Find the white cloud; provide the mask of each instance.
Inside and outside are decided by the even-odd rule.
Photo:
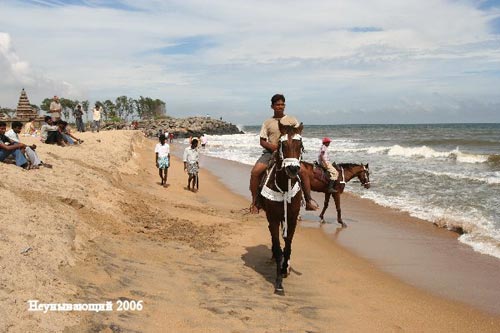
[[[46,97],[61,89],[58,93],[67,97],[96,99],[111,98],[124,94],[131,96],[147,95],[167,101],[167,109],[175,115],[197,113],[208,106],[216,109],[209,113],[222,115],[239,123],[248,122],[257,123],[268,114],[268,99],[276,91],[284,92],[293,103],[288,106],[305,120],[309,117],[306,110],[347,110],[361,107],[368,112],[376,113],[388,105],[404,108],[413,108],[417,119],[422,110],[437,110],[431,94],[442,93],[442,98],[498,102],[494,88],[500,84],[500,37],[489,30],[488,21],[500,15],[497,9],[480,10],[475,1],[416,0],[400,1],[396,0],[294,1],[283,2],[228,0],[206,2],[201,0],[175,1],[148,0],[144,1],[121,1],[138,11],[127,11],[110,8],[73,6],[34,6],[15,1],[2,2],[0,24],[5,32],[0,43],[7,51],[2,50],[0,62],[3,86],[15,87],[15,97],[7,89],[0,93],[0,105],[7,105],[16,100],[22,83],[33,86],[32,95]],[[191,54],[172,54],[153,52],[190,37],[206,38],[210,43]],[[419,102],[406,104],[396,102],[406,98]],[[440,101],[443,107],[450,108],[449,102]]]

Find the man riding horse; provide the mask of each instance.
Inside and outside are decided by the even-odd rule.
[[[273,117],[266,120],[261,127],[260,136],[260,144],[264,149],[262,154],[253,167],[251,172],[250,183],[249,187],[252,195],[252,203],[250,207],[250,213],[258,213],[261,207],[258,201],[258,193],[259,187],[262,177],[269,165],[272,159],[272,155],[277,149],[280,137],[279,121],[285,117],[284,111],[285,109],[285,97],[281,94],[275,94],[271,99],[271,108],[273,109],[274,113]],[[310,185],[310,181],[308,177],[302,177],[305,175],[305,171],[301,165],[300,174],[301,184],[306,204],[306,210],[317,210],[318,206],[312,201],[310,193],[311,189]]]
[[[328,193],[332,193],[336,192],[335,185],[339,174],[337,170],[333,166],[330,161],[328,152],[328,148],[332,140],[326,136],[322,141],[323,143],[318,156],[318,164],[323,167],[329,176]]]

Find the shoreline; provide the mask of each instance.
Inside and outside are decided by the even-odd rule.
[[[318,216],[323,204],[324,194],[313,192],[312,196],[320,205],[320,210],[312,212],[301,210],[302,220],[300,226],[306,228],[320,229],[333,241],[354,254],[367,260],[381,270],[394,276],[409,284],[443,297],[465,303],[494,314],[500,314],[500,259],[474,251],[472,247],[458,241],[459,233],[435,225],[431,222],[414,217],[405,212],[379,205],[368,199],[362,198],[345,191],[341,197],[342,217],[349,227],[344,229],[338,227],[334,202],[331,200],[324,218],[329,222],[321,226]],[[249,174],[251,166],[210,156],[202,155],[201,168],[206,167],[232,191],[249,199],[248,180],[243,176]],[[227,179],[238,179],[231,182]]]
[[[250,201],[226,186],[203,165],[200,172],[200,191],[195,193],[185,190],[187,178],[182,169],[182,162],[173,155],[166,188],[160,186],[158,172],[153,163],[153,142],[132,131],[110,131],[98,133],[83,133],[84,145],[70,148],[42,145],[37,149],[43,160],[55,168],[25,171],[13,165],[0,165],[4,176],[0,182],[7,192],[1,204],[7,215],[17,217],[10,223],[0,224],[0,319],[0,330],[11,332],[40,332],[87,331],[106,333],[120,331],[155,332],[267,332],[288,331],[292,332],[359,331],[422,331],[497,332],[500,327],[500,317],[459,302],[451,301],[410,285],[378,269],[374,264],[331,240],[327,234],[315,228],[299,227],[294,240],[292,259],[293,273],[284,281],[285,297],[273,294],[275,267],[270,261],[270,238],[265,217],[245,214]],[[26,302],[37,298],[40,302],[97,303],[110,300],[144,301],[142,311],[82,312],[28,312]],[[27,244],[33,250],[20,254]]]

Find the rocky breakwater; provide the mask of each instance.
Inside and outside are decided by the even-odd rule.
[[[202,117],[176,118],[167,117],[162,119],[139,121],[139,129],[143,131],[147,137],[155,137],[160,129],[164,132],[173,133],[176,138],[183,138],[193,136],[200,136],[203,134],[213,135],[234,134],[239,134],[243,133],[236,125],[220,120],[210,118]]]

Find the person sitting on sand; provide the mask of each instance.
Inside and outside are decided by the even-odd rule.
[[[41,139],[40,137],[41,142],[43,142],[47,144],[54,144],[56,143],[61,146],[65,146],[66,145],[63,139],[62,135],[59,130],[59,127],[53,122],[51,117],[49,116],[45,116],[44,118],[45,122],[42,124],[41,129]]]
[[[36,132],[35,125],[34,127],[34,122],[35,118],[29,118],[29,121],[24,125],[24,129],[23,136],[31,136],[35,134]]]
[[[280,120],[285,117],[284,111],[285,109],[285,97],[281,94],[275,94],[271,99],[271,108],[273,109],[274,113],[273,117],[265,120],[261,128],[260,135],[260,144],[264,149],[262,155],[256,162],[251,171],[250,184],[249,188],[252,196],[252,203],[250,207],[250,212],[255,214],[259,213],[260,205],[257,201],[260,181],[262,177],[271,161],[273,157],[273,152],[277,151],[279,139],[281,135],[278,124]],[[310,194],[311,189],[308,175],[304,175],[305,170],[301,165],[300,178],[302,180],[301,185],[306,203],[306,210],[317,210],[318,206],[314,204]]]
[[[14,156],[16,165],[21,167],[25,169],[29,169],[29,163],[24,154],[22,150],[26,148],[26,145],[21,143],[16,143],[11,140],[5,135],[6,129],[6,123],[0,120],[0,161],[4,161],[6,158],[12,154]]]
[[[34,143],[33,145],[25,147],[24,152],[25,156],[30,164],[30,169],[36,169],[42,166],[49,168],[53,167],[49,164],[45,163],[41,161],[36,152],[36,146]],[[11,129],[5,133],[5,136],[9,138],[11,142],[17,143],[21,143],[19,135],[22,130],[23,126],[22,122],[14,121],[11,126]]]
[[[161,179],[161,185],[165,187],[167,186],[168,169],[170,162],[170,147],[168,143],[166,143],[166,138],[163,134],[158,137],[160,142],[156,144],[155,149],[155,156],[156,156],[155,160],[156,166],[159,170],[159,175]]]
[[[198,183],[199,159],[199,155],[197,147],[198,145],[198,138],[192,138],[190,146],[185,148],[183,156],[184,167],[184,171],[187,171],[188,175],[188,184],[187,189],[190,190],[195,191],[195,183],[196,185],[196,190],[198,190]],[[190,186],[192,181],[192,187]]]
[[[70,145],[79,144],[83,143],[83,140],[81,140],[72,135],[67,122],[60,120],[58,124],[60,132],[61,132],[64,142],[68,143]]]
[[[322,141],[322,145],[318,157],[318,164],[322,166],[327,172],[330,180],[328,186],[328,193],[332,193],[336,192],[335,187],[338,176],[338,172],[333,166],[329,159],[328,148],[332,140],[326,136]]]

